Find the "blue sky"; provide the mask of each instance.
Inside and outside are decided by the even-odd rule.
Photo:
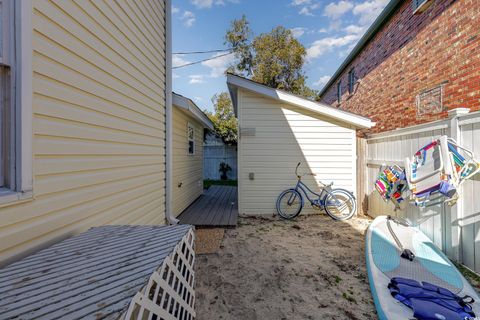
[[[245,14],[255,35],[266,32],[279,25],[291,29],[297,38],[307,48],[307,61],[304,68],[308,77],[307,84],[314,89],[321,89],[357,42],[388,2],[387,0],[255,0],[172,0],[173,52],[209,51],[224,48],[224,35],[232,20]],[[173,91],[193,99],[201,109],[212,109],[211,98],[214,94],[227,90],[224,71],[234,60],[232,54],[191,66],[173,70]],[[219,55],[220,52],[194,55],[173,55],[173,67]]]

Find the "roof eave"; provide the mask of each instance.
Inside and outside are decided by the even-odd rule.
[[[227,82],[232,98],[235,113],[237,116],[238,112],[237,89],[240,88],[259,94],[293,105],[309,110],[314,112],[352,125],[357,128],[372,128],[375,124],[370,119],[338,109],[328,105],[306,99],[284,91],[268,87],[245,78],[231,74],[227,74]]]
[[[173,105],[181,108],[189,113],[193,117],[199,121],[204,127],[214,131],[213,123],[203,111],[190,99],[175,93],[172,94],[173,100]]]

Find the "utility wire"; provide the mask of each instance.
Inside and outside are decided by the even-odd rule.
[[[183,52],[175,52],[171,54],[180,55],[197,54],[210,53],[223,52],[230,51],[231,51],[235,48],[231,48],[229,49],[220,49],[205,51],[201,51]]]
[[[208,61],[212,60],[225,56],[232,54],[234,52],[230,52],[223,54],[219,55],[209,58],[193,62],[178,66],[172,67],[172,69],[177,69],[193,65]]]

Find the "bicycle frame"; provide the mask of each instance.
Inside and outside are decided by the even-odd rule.
[[[302,193],[303,193],[310,203],[312,205],[325,206],[325,199],[328,193],[323,187],[320,193],[315,192],[309,188],[306,184],[301,181],[301,179],[298,179],[295,188],[293,189],[301,194]],[[314,195],[318,197],[317,199],[310,198],[309,193]],[[317,203],[315,202],[318,201]]]

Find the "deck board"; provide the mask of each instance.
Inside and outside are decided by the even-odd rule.
[[[192,226],[105,226],[93,228],[79,235],[63,241],[4,268],[0,270],[0,319],[100,319],[100,316],[118,318],[126,311],[132,298],[147,284],[151,274],[161,266],[165,257],[174,252],[175,248]]]
[[[238,196],[237,187],[231,186],[212,186],[207,190],[178,217],[181,224],[187,224],[206,227],[235,227],[237,223],[238,211]]]

